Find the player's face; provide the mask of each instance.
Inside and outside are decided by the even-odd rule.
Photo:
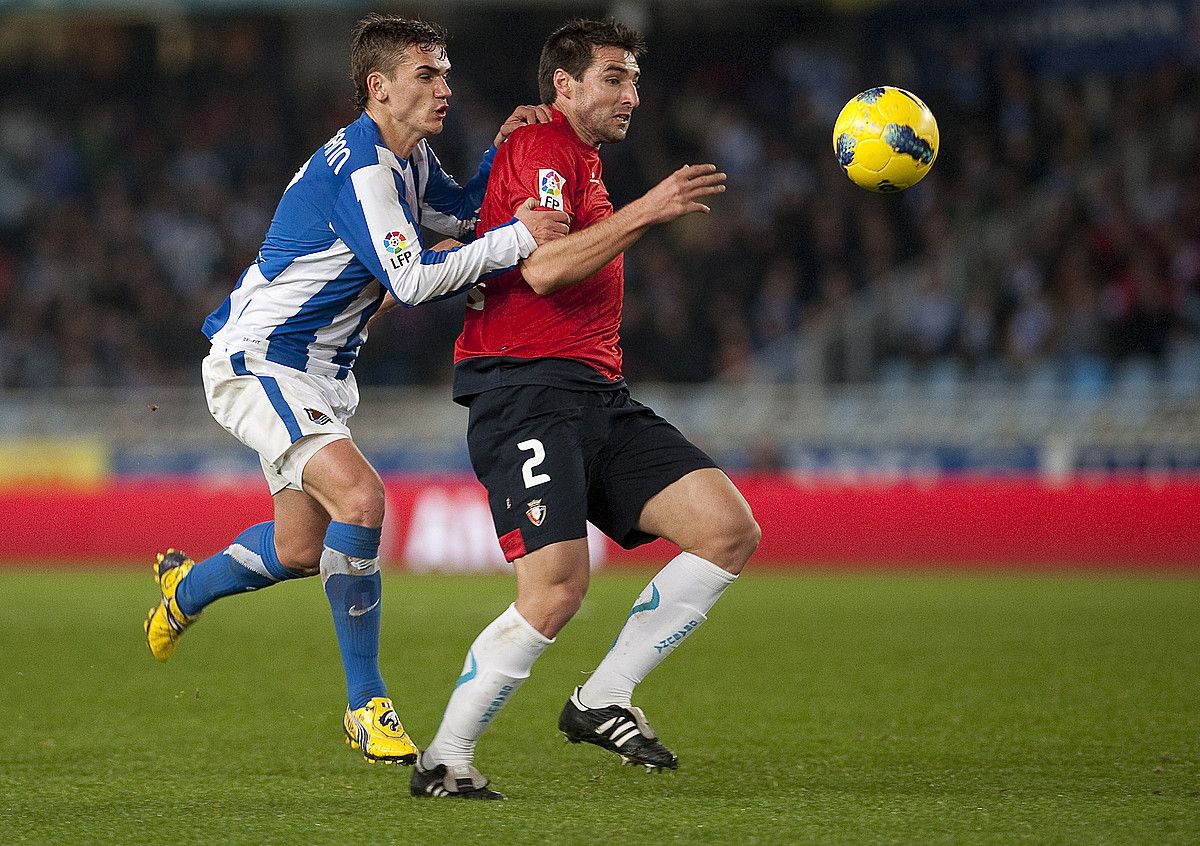
[[[423,49],[417,45],[410,45],[387,82],[388,97],[384,105],[388,119],[415,134],[424,137],[441,133],[452,92],[448,83],[448,76],[451,66],[444,48]]]
[[[618,46],[594,47],[592,63],[586,70],[580,80],[571,82],[572,89],[571,106],[575,116],[575,128],[585,140],[597,145],[601,143],[613,143],[624,140],[628,131],[633,111],[639,105],[638,86],[640,71],[636,58]]]

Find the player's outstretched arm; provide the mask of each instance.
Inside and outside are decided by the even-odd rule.
[[[390,311],[399,305],[398,300],[385,288],[384,297],[375,313],[368,321],[368,328],[369,330],[380,316]],[[431,251],[440,252],[449,251],[464,246],[464,244],[452,238],[447,238],[430,248]]]
[[[642,196],[599,223],[543,245],[521,262],[523,277],[537,294],[547,295],[589,277],[638,240],[650,226],[668,222],[692,213],[707,213],[711,210],[699,200],[725,191],[726,175],[711,164],[683,166]]]
[[[488,275],[517,266],[522,256],[528,256],[542,245],[567,236],[569,218],[563,211],[536,209],[536,201],[530,199],[517,208],[512,219],[506,223],[488,230],[472,243],[443,250],[421,249],[418,260],[412,263],[407,274],[389,277],[390,285],[386,286],[398,301],[408,307],[454,294],[473,286]],[[516,244],[510,244],[514,236],[509,233],[516,233]]]
[[[523,224],[538,246],[565,237],[568,231],[568,217],[564,212],[538,209],[536,199],[530,198],[515,210],[514,218]],[[423,259],[434,260],[430,258],[431,254],[453,252],[467,245],[453,239],[446,239],[421,253]],[[399,301],[385,285],[385,295],[378,309],[369,321],[368,326],[383,314],[399,305]]]
[[[544,241],[567,233],[566,215],[560,211],[523,209],[511,220],[486,232],[471,244],[445,251],[426,250],[422,247],[416,222],[398,191],[391,170],[383,165],[371,165],[357,169],[343,187],[331,217],[331,227],[401,305],[412,306],[455,293],[475,284],[485,275],[517,266],[520,259],[529,255]]]

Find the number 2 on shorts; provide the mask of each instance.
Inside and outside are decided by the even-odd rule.
[[[516,444],[519,450],[532,452],[532,457],[525,461],[522,467],[522,476],[526,489],[551,481],[551,477],[544,473],[534,475],[532,471],[545,460],[545,450],[540,440],[530,439]]]

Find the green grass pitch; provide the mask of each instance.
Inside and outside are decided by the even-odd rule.
[[[598,574],[586,604],[485,736],[477,763],[511,799],[509,803],[463,803],[409,798],[406,768],[368,765],[340,741],[344,683],[320,581],[294,582],[215,604],[186,636],[171,663],[158,666],[144,648],[140,621],[155,596],[148,566],[143,571],[1,570],[0,584],[0,843],[134,844],[573,843],[849,843],[1200,843],[1200,579],[1192,577],[920,574],[812,575],[750,570],[726,595],[703,627],[640,688],[636,698],[682,761],[679,772],[654,775],[626,766],[595,747],[565,745],[554,726],[569,689],[600,659],[649,573]],[[429,740],[470,641],[510,600],[510,578],[388,576],[385,580],[382,666],[402,718],[418,743]]]

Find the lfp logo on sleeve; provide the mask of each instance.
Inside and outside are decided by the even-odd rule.
[[[552,169],[540,169],[538,178],[539,198],[540,206],[551,210],[563,210],[562,190],[564,183],[562,176]]]
[[[409,248],[409,243],[405,234],[400,231],[393,231],[384,236],[383,244],[390,256],[390,264],[393,269],[399,269],[405,266],[412,258],[414,251]]]

